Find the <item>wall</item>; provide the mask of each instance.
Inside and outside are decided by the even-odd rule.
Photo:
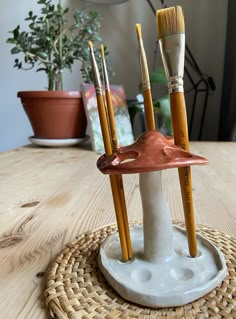
[[[104,6],[94,5],[78,0],[63,0],[73,8],[85,7],[89,9],[94,9],[100,12],[103,18],[103,25],[101,33],[105,44],[109,47],[112,63],[116,73],[113,83],[124,84],[127,97],[132,99],[136,96],[140,79],[135,28],[136,23],[142,23],[143,37],[150,68],[152,64],[156,38],[156,31],[155,18],[146,1],[142,0],[131,0],[127,3],[114,6]],[[33,71],[23,72],[12,68],[14,59],[10,54],[11,46],[5,43],[8,34],[8,30],[12,30],[17,24],[21,24],[28,11],[32,9],[37,12],[36,0],[27,0],[23,1],[8,0],[1,3],[0,38],[0,66],[1,72],[0,77],[1,93],[0,116],[0,151],[2,151],[29,143],[27,138],[33,134],[19,100],[16,96],[16,92],[22,90],[33,90],[44,89],[46,85],[46,79],[44,75]],[[204,139],[215,139],[217,135],[219,110],[222,80],[227,8],[227,1],[221,0],[204,0],[194,1],[186,0],[172,1],[168,0],[166,5],[180,4],[184,7],[187,33],[187,41],[203,71],[208,74],[213,76],[217,86],[217,91],[210,97],[204,134]],[[81,82],[79,71],[79,63],[74,66],[72,75],[66,73],[65,89],[78,89]],[[159,1],[152,1],[156,9],[160,8]]]
[[[179,1],[179,3],[183,3],[186,19],[186,40],[194,55],[199,65],[202,72],[213,77],[216,87],[216,91],[209,96],[204,127],[203,128],[203,140],[213,140],[217,139],[218,133],[219,119],[221,99],[222,83],[223,79],[224,63],[225,45],[227,21],[227,15],[228,1],[220,0],[207,0],[189,1]],[[199,100],[197,104],[197,120],[201,114],[202,108],[201,102],[202,104],[201,96],[199,96]],[[195,121],[194,131],[192,139],[196,139],[198,132],[198,121]],[[190,108],[192,104],[186,105]],[[192,111],[188,109],[189,113]]]
[[[236,141],[236,93],[235,95],[236,87],[236,44],[235,37],[236,19],[235,21],[236,4],[235,0],[229,0],[228,7],[227,35],[226,43],[224,71],[222,92],[221,105],[220,119],[219,128],[219,139],[222,141]]]

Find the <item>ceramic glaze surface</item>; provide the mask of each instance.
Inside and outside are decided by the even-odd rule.
[[[154,262],[145,259],[144,252],[143,225],[131,228],[131,237],[134,255],[134,259],[126,263],[121,262],[121,253],[118,234],[110,235],[100,248],[99,265],[105,277],[115,290],[124,298],[138,304],[151,307],[159,307],[180,306],[193,301],[208,293],[222,282],[226,275],[227,271],[223,255],[220,251],[207,240],[199,235],[197,237],[199,250],[196,258],[190,257],[188,253],[188,245],[185,231],[178,227],[173,227],[173,244],[174,252],[171,258],[162,261]],[[162,248],[165,249],[164,243]]]
[[[101,270],[108,281],[119,294],[126,299],[145,306],[154,307],[180,306],[196,300],[209,292],[217,286],[223,280],[226,275],[227,270],[222,253],[207,240],[198,235],[198,257],[192,258],[189,254],[187,237],[185,231],[172,226],[170,212],[162,190],[161,175],[161,171],[140,173],[140,189],[143,211],[143,225],[136,227],[131,230],[131,239],[133,250],[133,259],[125,263],[121,262],[121,255],[120,244],[118,234],[109,236],[100,249],[99,263]]]
[[[173,144],[173,142],[165,137],[158,131],[153,130],[144,132],[133,144],[124,147],[120,147],[118,151],[111,155],[104,155],[99,158],[97,162],[97,166],[102,173],[107,174],[126,174],[148,172],[186,166],[206,164],[209,162],[206,158],[195,155],[184,150],[180,147]]]

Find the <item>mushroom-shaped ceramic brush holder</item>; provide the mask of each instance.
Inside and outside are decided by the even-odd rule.
[[[226,275],[227,271],[223,255],[217,248],[201,235],[197,235],[198,255],[194,258],[190,257],[188,250],[188,244],[185,230],[176,226],[172,226],[169,208],[162,192],[161,173],[163,169],[187,166],[198,164],[207,164],[207,159],[192,154],[181,149],[166,139],[163,135],[156,131],[149,131],[141,135],[135,143],[129,146],[120,148],[118,152],[110,156],[103,155],[98,161],[97,166],[104,174],[119,174],[140,173],[140,190],[143,209],[143,225],[136,226],[131,228],[131,238],[133,249],[133,259],[125,263],[121,261],[121,252],[118,234],[110,235],[101,246],[99,256],[99,266],[106,279],[111,285],[123,298],[141,305],[152,307],[180,306],[196,300],[209,292],[222,282]]]

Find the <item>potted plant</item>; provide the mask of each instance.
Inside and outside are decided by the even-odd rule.
[[[42,71],[46,73],[48,84],[47,91],[28,91],[18,92],[18,97],[20,97],[24,108],[29,118],[36,138],[55,139],[63,139],[81,137],[85,135],[86,125],[86,118],[81,95],[79,91],[63,91],[63,70],[67,69],[71,70],[73,63],[78,59],[81,63],[81,70],[84,81],[92,81],[92,74],[88,46],[88,41],[92,41],[95,43],[101,42],[101,38],[99,34],[100,22],[100,18],[96,12],[92,12],[86,13],[85,10],[76,10],[71,18],[67,18],[68,16],[69,8],[63,8],[60,0],[55,6],[51,0],[38,0],[37,2],[41,7],[41,15],[35,15],[31,10],[25,20],[28,21],[28,31],[21,31],[19,24],[13,31],[9,32],[13,35],[6,41],[14,46],[11,51],[12,55],[23,54],[23,59],[15,59],[15,68],[23,70],[29,70],[37,66],[37,72]],[[108,55],[107,48],[104,53]]]

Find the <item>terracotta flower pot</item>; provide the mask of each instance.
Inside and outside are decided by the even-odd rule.
[[[55,139],[61,139],[76,138],[85,136],[85,133],[87,122],[81,94],[79,91],[24,91],[18,92],[17,96],[20,97],[25,111],[29,119],[36,138]]]

